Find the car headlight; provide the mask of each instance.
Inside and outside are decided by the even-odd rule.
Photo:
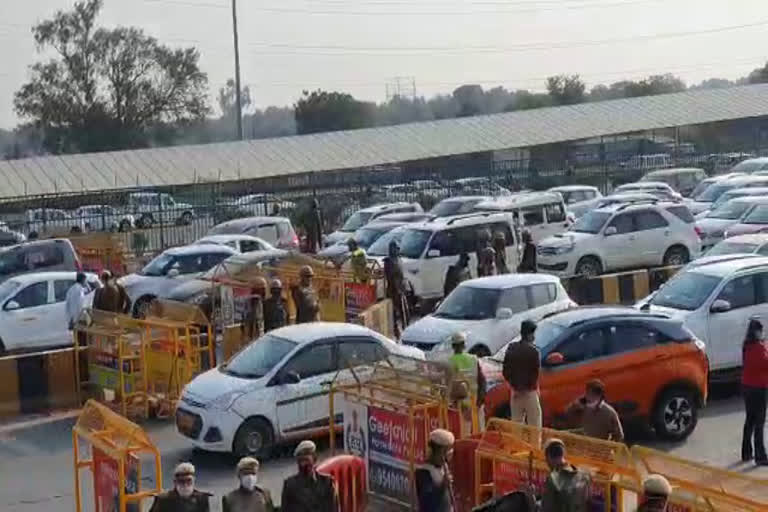
[[[195,305],[200,305],[205,303],[209,301],[209,296],[207,292],[203,292],[205,293],[200,293],[192,297],[188,302]]]
[[[207,404],[206,408],[215,410],[220,411],[225,411],[229,409],[232,405],[236,399],[243,395],[243,392],[239,391],[233,391],[221,395]]]

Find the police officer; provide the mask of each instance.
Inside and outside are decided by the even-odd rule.
[[[668,505],[668,501],[673,489],[669,482],[663,475],[653,474],[647,477],[643,482],[643,494],[640,500],[640,505],[637,510],[639,512],[666,512]]]
[[[493,248],[495,252],[495,270],[498,275],[509,273],[509,269],[506,262],[506,237],[502,231],[495,231],[493,238]]]
[[[305,265],[300,270],[300,284],[291,288],[296,309],[296,324],[319,321],[319,299],[317,293],[312,286],[312,280],[314,272],[311,266]]]
[[[286,479],[283,485],[281,501],[281,510],[293,512],[339,512],[340,510],[337,488],[333,477],[317,473],[315,466],[317,459],[315,442],[305,440],[298,445],[294,452],[298,468],[298,473]]]
[[[237,474],[239,481],[239,487],[222,498],[222,512],[274,512],[274,507],[272,501],[270,492],[257,484],[258,480],[259,462],[256,458],[244,457],[237,463]]]
[[[256,277],[252,287],[252,292],[249,303],[250,306],[243,323],[244,333],[247,339],[252,340],[261,336],[264,331],[263,324],[264,317],[263,304],[266,294],[267,283],[263,277]]]
[[[491,276],[495,274],[495,251],[491,245],[491,233],[487,230],[480,230],[478,233],[479,247],[477,254],[477,273],[478,277]]]
[[[369,281],[369,274],[367,266],[367,256],[364,249],[360,247],[356,240],[354,238],[350,238],[347,242],[348,249],[349,249],[351,265],[355,281],[365,283]]]
[[[174,471],[174,489],[160,494],[156,497],[149,512],[210,512],[209,501],[210,493],[202,492],[195,489],[195,467],[190,463],[186,462],[178,465]]]
[[[409,319],[408,309],[406,301],[405,288],[405,281],[400,258],[399,246],[395,240],[392,240],[388,247],[388,256],[384,258],[384,265],[385,287],[386,297],[392,301],[394,313],[394,329],[395,337],[398,338],[401,331],[400,325],[403,329],[408,325]]]
[[[452,335],[451,342],[454,353],[449,359],[453,375],[455,379],[460,379],[456,382],[466,382],[469,386],[468,390],[475,399],[479,414],[479,421],[481,429],[484,422],[483,415],[479,413],[482,410],[485,397],[486,385],[485,379],[478,360],[476,356],[465,352],[467,338],[465,332],[457,332]],[[455,398],[459,403],[465,421],[471,422],[471,404],[468,398],[463,398],[457,395]]]
[[[309,252],[316,253],[321,244],[323,229],[323,219],[318,200],[313,198],[308,220],[308,225],[306,226],[308,246]]]
[[[522,233],[523,249],[523,253],[521,261],[517,269],[519,273],[537,273],[537,261],[536,246],[533,241],[530,231],[524,230]]]
[[[287,304],[282,295],[282,282],[278,279],[273,279],[270,285],[270,297],[264,301],[263,307],[264,315],[264,328],[265,332],[285,326],[287,323]]]
[[[444,285],[444,297],[446,297],[462,282],[472,278],[469,268],[469,257],[466,252],[462,252],[459,256],[458,262],[454,265],[450,265],[446,273]]]
[[[448,464],[452,456],[455,439],[453,434],[448,430],[438,429],[431,432],[428,440],[429,456],[427,462],[416,470],[414,475],[419,512],[454,512],[454,500],[452,476]]]

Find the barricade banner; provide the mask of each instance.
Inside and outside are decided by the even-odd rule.
[[[119,503],[119,477],[118,462],[105,454],[95,445],[92,449],[93,473],[95,496],[95,512],[120,512]],[[140,461],[135,455],[129,454],[125,460],[125,486],[124,493],[128,495],[137,493],[139,489],[139,481]],[[126,512],[139,512],[138,503],[133,502],[126,504]]]
[[[371,306],[376,303],[376,286],[372,284],[349,282],[345,282],[345,289],[346,312],[348,319],[353,318],[364,311]]]
[[[321,320],[331,322],[346,322],[346,313],[344,287],[344,281],[340,279],[327,279],[321,278],[316,280],[315,284],[320,302],[321,314]]]

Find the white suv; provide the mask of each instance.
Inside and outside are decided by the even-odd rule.
[[[695,229],[694,218],[686,206],[678,203],[663,203],[650,201],[611,205],[591,211],[577,221],[570,231],[543,240],[538,247],[537,265],[539,270],[562,276],[582,275],[595,276],[607,271],[663,265],[682,265],[698,256],[701,249],[701,242]]]
[[[147,192],[145,193],[133,193],[128,196],[128,213],[135,215],[137,227],[146,229],[151,227],[155,224],[166,224],[173,223],[179,225],[186,225],[190,224],[195,216],[192,206],[186,203],[177,203],[170,194],[162,193]]]

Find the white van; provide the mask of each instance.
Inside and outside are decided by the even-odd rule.
[[[530,193],[524,193],[479,203],[474,207],[475,211],[484,212],[509,212],[513,214],[516,225],[529,230],[535,242],[566,231],[570,226],[563,197],[560,193],[548,192],[534,192]]]
[[[503,232],[506,239],[506,259],[509,269],[516,269],[519,260],[517,238],[514,233],[514,222],[511,214],[503,212],[478,212],[458,216],[444,217],[421,223],[405,226],[399,242],[403,271],[416,296],[420,301],[429,302],[439,299],[443,296],[444,278],[449,267],[457,262],[460,254],[465,251],[470,257],[470,270],[475,276],[477,266],[478,232],[487,230],[492,233]]]

